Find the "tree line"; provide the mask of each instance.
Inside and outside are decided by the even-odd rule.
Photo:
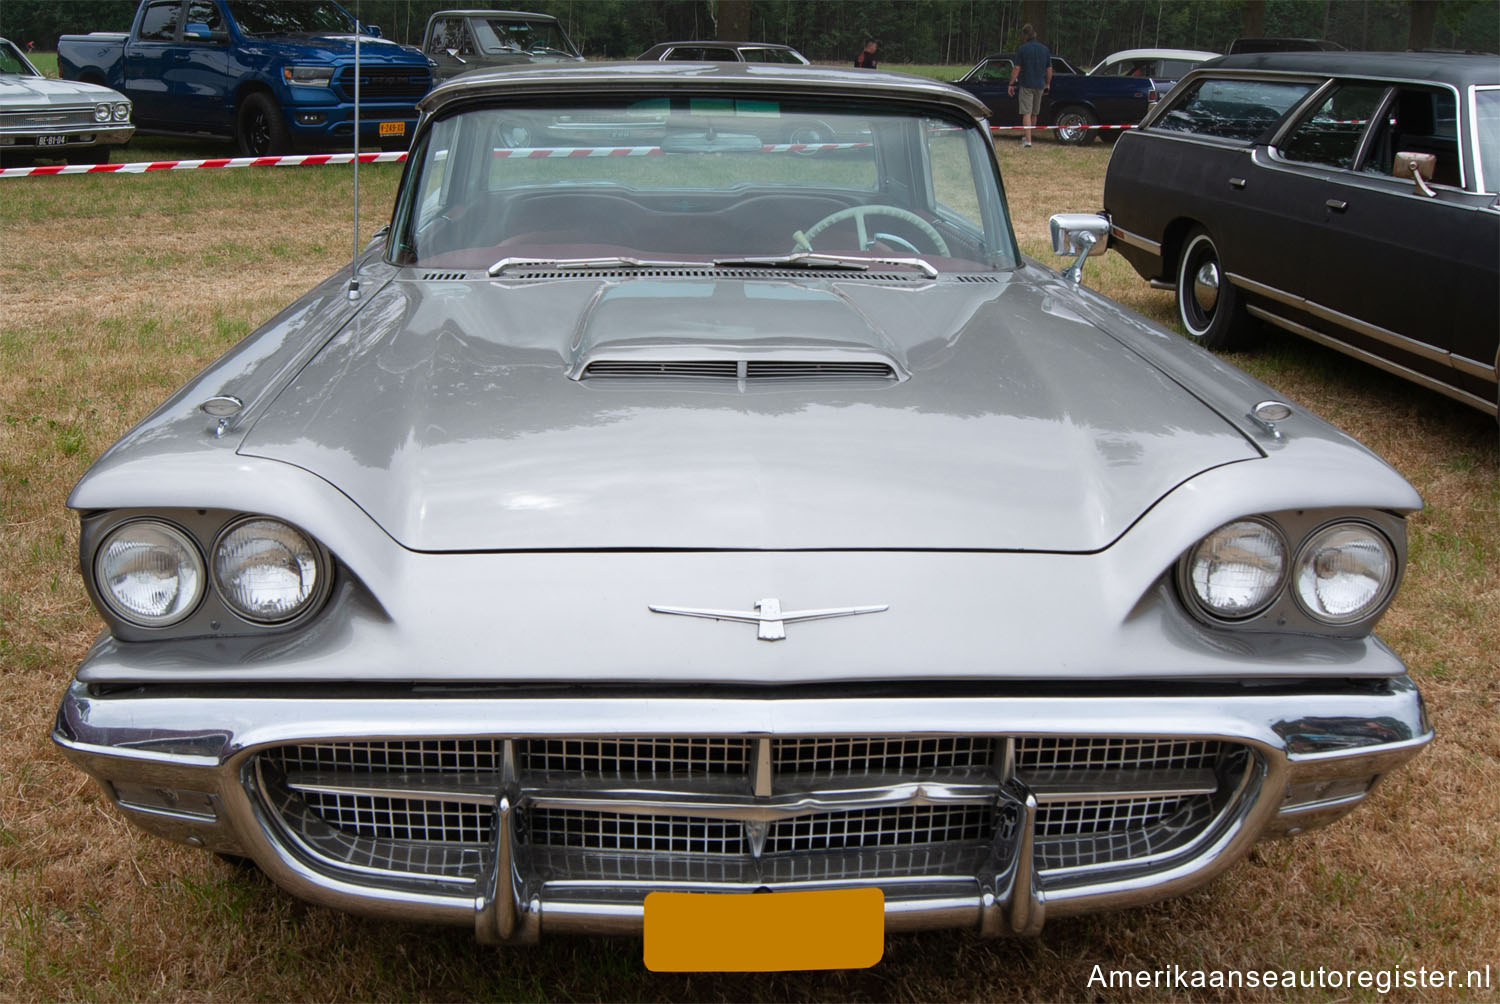
[[[968,64],[991,52],[1015,47],[1022,23],[1033,22],[1052,51],[1085,66],[1116,50],[1146,46],[1223,50],[1231,40],[1244,34],[1326,38],[1352,49],[1402,50],[1413,47],[1500,52],[1500,7],[1491,0],[530,0],[492,5],[556,15],[582,52],[592,58],[629,59],[658,41],[695,38],[734,38],[791,44],[814,61],[848,63],[867,38],[879,41],[879,58],[886,63]],[[137,5],[135,0],[5,0],[0,3],[0,35],[50,51],[60,34],[128,30]],[[397,41],[418,45],[428,16],[437,10],[480,5],[429,0],[343,0],[349,11]]]

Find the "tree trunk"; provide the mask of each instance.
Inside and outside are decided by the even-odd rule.
[[[1432,47],[1438,4],[1435,0],[1409,0],[1409,31],[1407,45],[1408,49],[1419,50]]]
[[[1029,23],[1035,28],[1037,39],[1049,45],[1047,27],[1047,6],[1045,0],[1023,0],[1022,7],[1022,17],[1023,23]]]
[[[716,23],[716,39],[721,40],[742,41],[750,39],[750,0],[717,0]]]
[[[1241,37],[1265,37],[1265,0],[1244,0],[1242,8]]]

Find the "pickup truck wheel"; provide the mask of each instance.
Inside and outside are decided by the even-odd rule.
[[[267,94],[253,93],[246,98],[240,107],[237,118],[237,142],[239,153],[243,156],[274,156],[289,152],[290,144],[288,133],[279,108]]]
[[[1085,145],[1093,141],[1096,131],[1088,127],[1098,124],[1098,119],[1088,108],[1081,106],[1067,106],[1060,110],[1054,120],[1058,142],[1070,145]]]
[[[1245,348],[1253,342],[1255,331],[1253,320],[1245,310],[1242,296],[1225,274],[1216,244],[1203,228],[1195,228],[1187,234],[1178,263],[1176,289],[1179,317],[1189,338],[1206,348],[1215,350]]]

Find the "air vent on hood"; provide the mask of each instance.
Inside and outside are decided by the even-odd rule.
[[[560,279],[622,279],[655,278],[790,280],[828,279],[842,282],[853,281],[904,282],[927,281],[920,273],[892,273],[799,269],[636,268],[622,269],[571,269],[507,270],[501,278],[525,280]]]
[[[861,380],[895,381],[898,375],[892,366],[884,362],[825,361],[807,360],[678,360],[602,359],[589,362],[581,374],[581,379],[645,379],[678,378],[734,380]]]

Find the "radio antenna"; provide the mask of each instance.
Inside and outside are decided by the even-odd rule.
[[[363,30],[358,2],[355,7],[354,113],[353,122],[353,212],[351,268],[350,278],[347,289],[348,300],[358,300],[360,296],[358,272],[359,242],[359,190],[361,79],[360,39]]]

